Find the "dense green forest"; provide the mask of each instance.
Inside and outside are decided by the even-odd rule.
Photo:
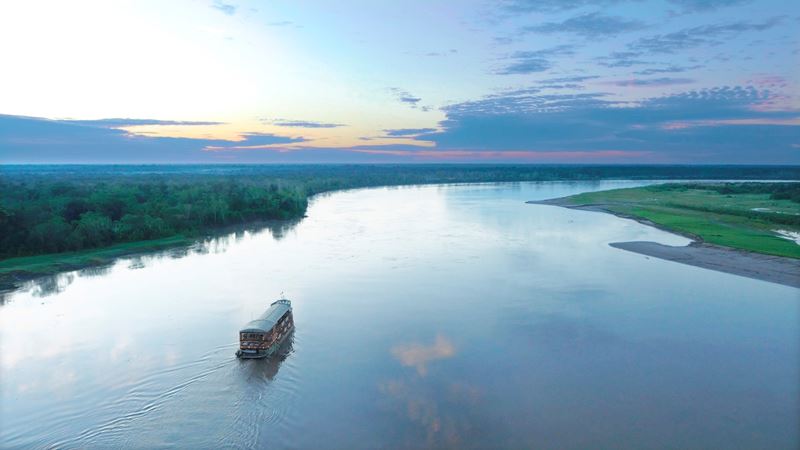
[[[119,243],[161,238],[178,235],[194,236],[222,226],[266,220],[299,218],[305,214],[309,196],[326,191],[367,186],[465,182],[630,179],[800,179],[800,167],[698,166],[523,166],[403,165],[225,166],[206,165],[186,166],[5,166],[0,169],[0,258],[5,258],[91,249]],[[798,199],[797,188],[787,185],[786,192],[774,193]]]

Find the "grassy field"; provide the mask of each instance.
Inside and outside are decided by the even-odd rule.
[[[562,202],[567,205],[593,205],[620,214],[648,220],[666,229],[698,238],[708,243],[760,253],[795,258],[800,258],[800,245],[791,240],[780,237],[776,230],[800,232],[800,203],[789,200],[776,200],[768,193],[721,193],[718,184],[716,189],[693,185],[668,184],[588,193],[567,197]]]

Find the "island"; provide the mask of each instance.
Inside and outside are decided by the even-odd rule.
[[[602,212],[633,220],[690,238],[693,242],[689,246],[677,247],[651,242],[629,242],[609,243],[612,247],[672,261],[796,287],[800,287],[800,183],[784,182],[728,182],[696,183],[669,183],[622,189],[583,193],[567,197],[527,203],[552,205],[582,210]]]

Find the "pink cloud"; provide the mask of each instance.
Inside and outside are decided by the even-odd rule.
[[[515,160],[538,161],[561,161],[565,160],[576,161],[590,161],[595,160],[600,161],[612,159],[635,159],[652,155],[650,151],[630,151],[616,150],[594,151],[480,151],[458,150],[392,150],[370,149],[351,150],[360,153],[381,155],[406,156],[416,159],[441,160]]]
[[[721,126],[726,125],[762,125],[785,126],[800,126],[800,117],[788,118],[783,119],[771,118],[737,119],[719,120],[702,120],[692,121],[670,122],[661,125],[661,129],[668,130],[679,130],[694,127]]]

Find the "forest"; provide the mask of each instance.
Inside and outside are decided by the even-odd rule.
[[[92,249],[115,244],[176,236],[196,236],[224,226],[270,220],[297,219],[305,214],[309,197],[322,192],[359,187],[437,183],[549,181],[577,181],[612,179],[800,179],[800,167],[730,166],[595,166],[374,165],[254,166],[250,165],[76,166],[71,165],[13,166],[0,166],[0,259]],[[776,198],[799,198],[800,194],[794,186],[787,184]]]
[[[657,187],[661,191],[678,190],[683,191],[693,189],[709,190],[724,195],[753,194],[768,194],[770,199],[775,200],[790,200],[796,203],[800,203],[800,183],[792,182],[750,183],[732,182],[725,183],[707,183],[703,184],[691,183],[667,184]]]

